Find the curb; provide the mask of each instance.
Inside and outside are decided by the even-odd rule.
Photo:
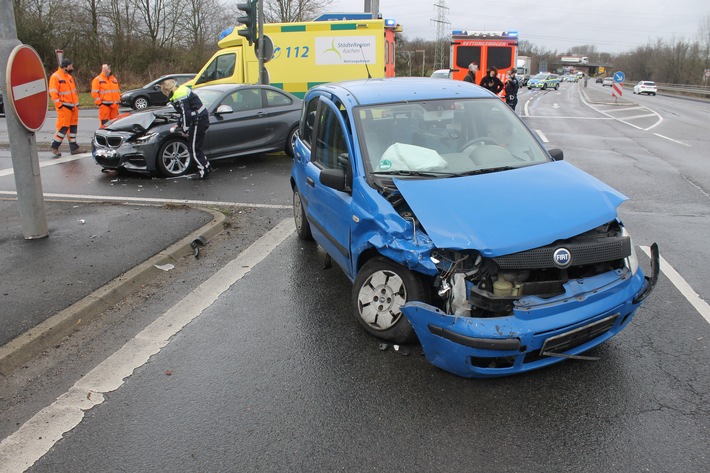
[[[39,355],[50,346],[58,344],[63,338],[77,330],[83,324],[89,323],[108,309],[135,292],[152,279],[153,275],[161,272],[154,266],[174,262],[194,252],[191,246],[192,241],[200,237],[210,240],[223,231],[225,215],[219,212],[204,208],[197,208],[213,215],[213,221],[207,224],[140,264],[124,273],[100,288],[0,347],[0,375],[7,375],[13,370]]]

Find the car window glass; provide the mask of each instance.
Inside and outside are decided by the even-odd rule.
[[[277,91],[267,90],[266,93],[266,98],[267,106],[277,106],[290,105],[292,102],[290,98],[283,94]]]
[[[310,147],[312,138],[313,130],[315,123],[315,118],[318,102],[319,102],[317,97],[312,99],[303,110],[303,116],[301,120],[301,124],[299,134],[301,141]]]
[[[218,56],[211,62],[197,81],[198,84],[206,82],[213,81],[229,77],[233,74],[236,62],[236,53],[230,53]]]
[[[240,90],[232,94],[235,104],[232,109],[242,112],[259,109],[262,107],[260,90],[256,89],[248,89],[244,90]]]
[[[512,47],[488,47],[488,67],[493,66],[500,70],[509,69],[513,66],[512,61]]]
[[[335,112],[330,107],[323,107],[323,111],[319,118],[316,142],[317,146],[312,161],[320,167],[324,169],[333,169],[344,168],[348,162],[348,152],[345,135]]]
[[[389,104],[357,108],[355,114],[357,125],[360,130],[358,135],[366,167],[375,172],[394,172],[401,171],[461,173],[504,167],[518,167],[549,162],[549,157],[536,139],[502,100],[467,100],[440,100]]]
[[[457,48],[456,66],[467,69],[470,63],[473,62],[480,65],[481,47],[479,46],[461,46]]]
[[[190,80],[190,77],[184,76],[177,76],[173,78],[176,82],[176,85],[181,85]]]

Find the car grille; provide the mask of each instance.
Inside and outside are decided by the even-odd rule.
[[[610,237],[565,243],[558,243],[517,253],[493,258],[501,269],[540,269],[556,267],[553,255],[558,248],[566,248],[571,253],[572,266],[579,266],[618,260],[628,257],[631,253],[631,242],[629,236],[621,236],[617,237]]]
[[[115,148],[119,147],[123,143],[123,138],[120,136],[105,135],[97,134],[95,136],[95,141],[98,146],[108,147]]]

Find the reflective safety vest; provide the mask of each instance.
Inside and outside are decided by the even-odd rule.
[[[121,95],[119,86],[116,78],[112,74],[108,78],[102,73],[93,78],[91,94],[94,99],[96,105],[119,105],[121,100]]]
[[[57,110],[63,106],[69,108],[73,108],[79,105],[79,99],[74,80],[71,74],[66,73],[63,69],[60,68],[51,75],[49,82],[49,94]]]

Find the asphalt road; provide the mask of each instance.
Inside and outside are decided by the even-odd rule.
[[[589,354],[600,357],[596,362],[568,361],[547,369],[510,378],[483,380],[460,379],[428,365],[417,347],[380,349],[379,342],[364,333],[350,313],[350,283],[339,269],[322,269],[323,251],[296,238],[290,220],[289,161],[283,157],[249,158],[222,163],[208,186],[198,188],[184,181],[101,175],[89,158],[43,167],[44,192],[93,198],[202,199],[233,209],[233,225],[200,260],[159,287],[148,288],[107,314],[105,318],[1,384],[0,439],[15,433],[14,462],[29,450],[40,459],[29,471],[385,471],[707,471],[710,416],[710,325],[678,282],[678,276],[707,301],[707,242],[710,238],[707,116],[708,104],[661,97],[641,97],[632,107],[582,101],[576,84],[564,84],[558,92],[522,92],[518,111],[549,148],[563,148],[566,160],[604,180],[631,197],[619,210],[637,246],[658,242],[665,262],[659,284],[627,329]],[[14,183],[0,176],[0,191],[12,192]],[[48,417],[31,419],[44,407]],[[0,155],[0,170],[8,168]]]

